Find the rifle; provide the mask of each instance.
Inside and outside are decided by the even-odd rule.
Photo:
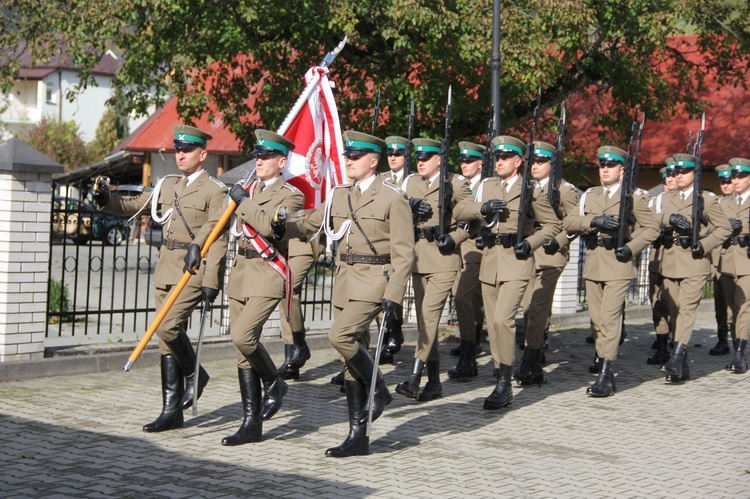
[[[494,168],[492,150],[492,141],[495,135],[494,124],[494,106],[491,106],[490,113],[490,118],[488,122],[487,141],[487,146],[483,155],[481,171],[481,180],[494,176]]]
[[[380,95],[380,91],[378,88],[376,99],[376,103],[372,113],[371,135],[375,136],[379,113]]]
[[[566,109],[565,102],[563,101],[558,122],[555,157],[554,163],[552,164],[548,188],[548,200],[555,212],[558,218],[562,218],[562,213],[560,209],[560,196],[559,189],[562,181],[563,159],[564,135],[564,129],[566,121]]]
[[[531,210],[532,195],[534,187],[531,178],[531,163],[534,147],[534,143],[535,132],[539,117],[541,98],[541,88],[539,86],[536,106],[534,112],[534,116],[530,133],[530,138],[526,148],[526,152],[524,160],[524,169],[521,190],[520,202],[518,212],[518,220],[516,240],[516,246],[524,241],[524,226]]]
[[[411,165],[412,147],[413,149],[412,140],[413,129],[415,117],[415,109],[414,100],[412,97],[410,107],[410,113],[408,121],[408,125],[407,142],[405,151],[404,172],[404,179],[411,174]]]
[[[631,126],[631,136],[628,151],[628,157],[626,161],[625,170],[620,190],[620,204],[618,216],[620,224],[618,230],[615,248],[621,248],[626,244],[627,232],[629,221],[632,217],[633,207],[633,196],[637,187],[637,183],[639,170],[638,159],[641,149],[643,133],[646,118],[644,112],[640,124],[638,122],[638,114],[640,106],[636,106],[634,120]]]
[[[705,131],[705,111],[702,116],[701,127],[696,137],[696,141],[693,150],[693,154],[696,158],[696,163],[694,169],[694,183],[692,197],[692,223],[691,248],[695,246],[699,241],[700,237],[700,225],[704,217],[703,212],[704,209],[702,196],[703,192],[701,183],[702,175],[702,167],[701,152]]]
[[[691,154],[693,148],[692,139],[692,130],[690,130],[689,133],[688,140],[686,148],[686,152],[687,154]]]
[[[450,142],[449,133],[450,135],[450,121],[452,109],[452,87],[449,86],[448,98],[446,107],[445,130],[441,146],[441,160],[439,180],[439,222],[438,233],[440,237],[447,233],[446,220],[452,197],[452,191],[451,176],[449,172]]]

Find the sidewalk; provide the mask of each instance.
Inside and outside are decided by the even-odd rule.
[[[161,403],[158,369],[139,361],[130,374],[119,371],[126,355],[118,354],[112,371],[0,382],[0,495],[8,497],[474,497],[747,497],[750,489],[750,448],[747,437],[750,376],[729,374],[722,369],[729,357],[710,357],[707,350],[716,342],[712,313],[700,313],[690,352],[692,380],[681,386],[666,385],[656,367],[645,364],[654,337],[647,321],[628,315],[628,336],[616,365],[618,394],[606,399],[591,399],[584,394],[594,377],[587,372],[594,348],[584,342],[588,327],[565,327],[551,332],[546,369],[548,381],[544,386],[514,387],[514,405],[500,411],[483,411],[482,402],[494,386],[489,355],[480,356],[480,376],[460,383],[442,376],[444,399],[422,404],[397,395],[373,428],[370,456],[336,460],[324,457],[325,448],[341,443],[347,432],[345,397],[329,381],[342,365],[320,336],[300,382],[292,382],[280,413],[264,424],[264,442],[230,448],[219,445],[221,438],[236,431],[241,415],[234,358],[231,354],[205,363],[212,377],[194,418],[187,410],[185,429],[146,435],[140,427],[157,416]],[[413,341],[397,355],[397,364],[383,369],[391,391],[410,374]],[[441,344],[443,374],[456,363],[447,353],[454,343]]]

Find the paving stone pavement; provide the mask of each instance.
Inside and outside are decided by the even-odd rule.
[[[158,414],[161,405],[158,368],[136,368],[130,373],[116,372],[34,379],[0,384],[0,496],[5,497],[426,497],[750,497],[750,444],[747,430],[750,376],[729,374],[722,369],[728,356],[710,357],[707,350],[716,342],[710,316],[700,316],[690,352],[692,380],[681,386],[666,385],[656,367],[645,364],[654,337],[647,323],[628,324],[628,337],[616,366],[618,394],[605,400],[586,397],[585,390],[595,379],[588,370],[594,347],[585,343],[586,329],[572,328],[551,332],[546,368],[548,382],[542,386],[514,387],[515,399],[511,407],[500,411],[482,411],[482,401],[493,390],[492,367],[488,354],[480,357],[480,376],[464,382],[447,379],[445,372],[457,362],[447,354],[454,343],[441,344],[444,398],[424,404],[394,394],[394,401],[373,427],[370,456],[338,460],[324,457],[325,448],[341,443],[347,432],[345,397],[328,381],[341,368],[333,349],[315,350],[299,382],[292,382],[280,413],[264,424],[264,442],[229,448],[220,445],[221,438],[236,431],[241,415],[235,365],[232,358],[205,364],[212,377],[194,418],[188,410],[184,429],[146,435],[140,427]],[[406,345],[397,356],[397,364],[383,369],[391,390],[409,375],[413,345]]]

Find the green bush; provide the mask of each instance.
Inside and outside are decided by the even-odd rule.
[[[48,309],[49,323],[54,324],[60,322],[60,312],[66,312],[70,310],[69,292],[67,286],[63,286],[62,281],[52,278],[51,278],[50,283],[48,301]]]

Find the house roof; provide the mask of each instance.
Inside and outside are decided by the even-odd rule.
[[[14,137],[6,141],[0,142],[0,171],[34,172],[39,173],[59,173],[64,170],[61,164],[17,138]]]
[[[171,130],[172,125],[183,123],[177,112],[177,98],[173,97],[161,108],[119,144],[115,151],[123,150],[137,152],[156,152],[160,150],[172,151],[174,135]],[[221,113],[214,111],[214,122],[209,122],[206,114],[195,120],[194,125],[212,135],[213,137],[208,143],[207,148],[210,153],[228,155],[238,155],[242,154],[240,141],[234,133],[224,127]]]
[[[23,40],[19,45],[19,49],[16,53],[21,65],[18,78],[30,80],[39,80],[60,69],[78,70],[80,66],[75,65],[72,58],[68,53],[64,46],[58,47],[59,51],[49,60],[45,62],[40,62],[32,63],[31,54],[27,48]],[[118,59],[110,50],[103,54],[101,58],[94,67],[92,71],[95,74],[114,76],[119,68],[120,63]]]
[[[701,156],[705,166],[715,166],[726,162],[732,157],[749,157],[750,149],[747,139],[750,134],[750,113],[746,112],[750,105],[750,92],[741,86],[734,86],[720,83],[716,73],[711,71],[705,79],[707,91],[698,97],[707,101],[705,138]],[[691,118],[684,109],[678,109],[675,115],[662,122],[647,119],[644,130],[642,148],[639,158],[639,164],[645,167],[662,167],[666,157],[685,151],[690,130],[694,141],[700,126],[700,118]],[[568,111],[575,133],[565,146],[583,149],[586,159],[593,163],[596,157],[596,149],[601,145],[598,134],[601,130],[594,122],[595,115],[601,112],[602,105],[606,110],[607,98],[599,101],[592,91],[587,96],[583,94],[571,96],[568,101]],[[674,37],[671,45],[676,48],[691,62],[698,62],[702,53],[697,49],[697,36]],[[745,83],[750,85],[750,75],[746,75]],[[627,144],[619,144],[623,149],[627,149]]]

